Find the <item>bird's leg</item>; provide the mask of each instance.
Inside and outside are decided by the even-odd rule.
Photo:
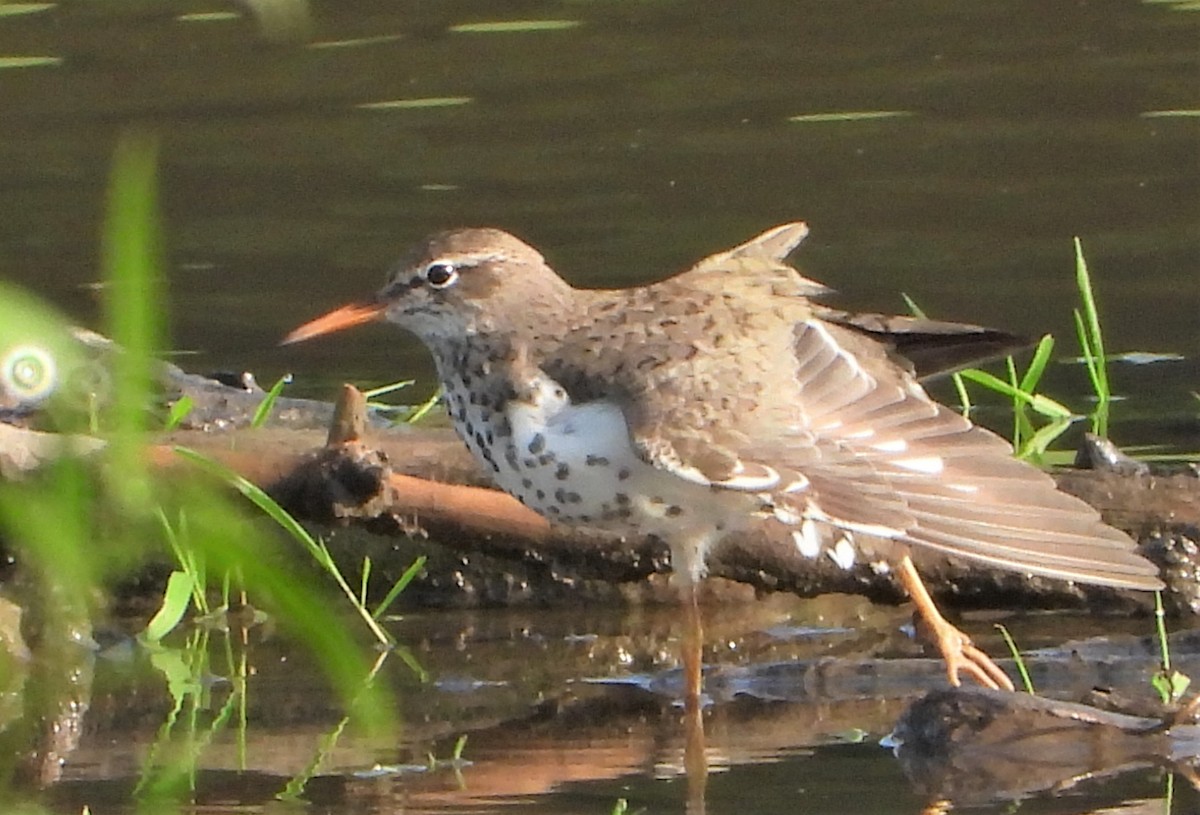
[[[682,646],[682,660],[684,676],[684,718],[685,734],[684,761],[687,779],[688,797],[686,811],[689,815],[703,815],[705,810],[707,772],[707,759],[701,695],[702,691],[702,645],[703,641],[702,622],[699,604],[699,585],[692,579],[684,589],[686,628]]]
[[[930,626],[937,646],[945,662],[950,683],[956,687],[960,685],[959,672],[965,672],[983,686],[994,689],[1014,690],[1013,683],[994,661],[972,643],[970,638],[946,620],[939,611],[920,577],[910,556],[906,554],[899,563],[898,577],[915,605],[917,612]]]
[[[699,585],[693,581],[684,588],[685,615],[686,621],[681,654],[685,681],[684,692],[684,700],[685,710],[699,709],[702,689],[702,653],[703,631],[701,614],[699,606]]]

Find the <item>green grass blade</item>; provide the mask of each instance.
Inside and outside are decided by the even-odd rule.
[[[1096,362],[1097,388],[1097,397],[1107,401],[1111,396],[1107,374],[1105,350],[1098,312],[1088,267],[1084,256],[1080,239],[1076,237],[1074,241],[1076,268],[1076,277],[1082,305],[1082,319],[1088,340],[1086,345]]]
[[[196,587],[193,575],[184,571],[173,571],[169,577],[161,606],[141,633],[140,638],[143,642],[158,643],[181,622],[190,604]]]
[[[360,605],[366,607],[368,600],[369,581],[372,568],[372,562],[369,556],[363,558],[363,564],[360,577],[359,600]],[[373,613],[372,616],[378,618]]]
[[[1094,393],[1099,393],[1102,388],[1098,364],[1089,342],[1085,319],[1079,309],[1073,309],[1073,318],[1077,340],[1081,350],[1081,355],[1091,381]]]
[[[443,388],[439,387],[429,398],[415,409],[405,421],[409,424],[414,424],[424,418],[438,403],[441,399],[444,393]]]
[[[1015,451],[1020,451],[1023,446],[1023,442],[1032,432],[1031,423],[1027,414],[1027,404],[1014,394],[1012,399],[1013,421],[1013,431],[1012,444]],[[1008,383],[1014,392],[1018,392],[1033,396],[1019,388],[1015,362],[1014,358],[1010,354],[1005,361],[1005,367],[1008,377]]]
[[[1107,438],[1107,421],[1110,402],[1108,394],[1103,360],[1098,358],[1090,345],[1084,316],[1076,309],[1073,314],[1078,338],[1084,360],[1096,399],[1096,404],[1092,414],[1092,432]]]
[[[413,562],[393,585],[387,594],[371,614],[376,620],[380,619],[394,601],[423,569],[427,561],[427,556],[421,555]]]
[[[145,505],[149,499],[149,482],[144,476],[144,459],[139,448],[141,435],[147,426],[147,398],[154,386],[155,354],[161,343],[165,295],[160,275],[157,209],[157,136],[145,131],[131,130],[124,133],[117,144],[111,171],[102,246],[106,323],[109,336],[122,348],[122,353],[113,356],[112,422],[113,436],[110,452],[115,468],[124,475],[115,485],[129,506]]]
[[[363,392],[363,396],[368,401],[382,395],[412,386],[416,381],[411,379],[396,382]]]
[[[905,292],[901,292],[900,295],[912,315],[920,319],[927,319],[927,315],[919,305]]]
[[[1029,429],[1022,445],[1020,457],[1027,458],[1040,462],[1046,454],[1051,444],[1066,432],[1075,421],[1075,417],[1056,419],[1036,431]]]
[[[1052,418],[1072,418],[1076,415],[1060,403],[1041,394],[1030,394],[1023,391],[989,373],[976,369],[966,369],[960,373],[967,379],[1025,404],[1040,414]]]
[[[1080,346],[1082,358],[1089,375],[1094,393],[1097,398],[1102,398],[1106,390],[1103,361],[1098,357],[1088,333],[1086,318],[1079,309],[1073,309],[1073,317],[1077,339]]]
[[[189,448],[177,446],[172,449],[178,455],[209,474],[231,486],[245,497],[292,537],[303,545],[318,562],[323,562],[328,555],[323,550],[321,546],[301,524],[260,488],[231,469]]]
[[[1081,240],[1076,236],[1074,243],[1076,266],[1076,280],[1082,306],[1074,312],[1076,329],[1082,353],[1090,375],[1098,404],[1092,414],[1092,430],[1099,435],[1107,437],[1108,414],[1111,401],[1111,390],[1107,372],[1107,359],[1096,302],[1088,268],[1083,254]]]
[[[360,602],[356,594],[338,568],[327,548],[313,537],[301,524],[262,489],[231,469],[188,448],[174,447],[174,452],[209,474],[233,487],[292,537],[304,546],[310,554],[332,577],[376,638],[383,644],[390,647],[395,643]]]
[[[178,429],[182,422],[191,412],[195,406],[194,400],[189,395],[183,395],[180,399],[176,400],[171,406],[163,428],[167,431],[172,431]]]
[[[205,591],[206,587],[206,573],[200,551],[188,542],[187,533],[187,515],[181,510],[179,514],[179,526],[178,531],[170,522],[163,507],[159,506],[155,510],[164,537],[182,571],[191,575],[193,586],[192,602],[202,617],[210,612]]]
[[[965,416],[969,415],[973,407],[968,390],[966,386],[966,382],[959,372],[951,374],[951,379],[959,399],[960,407],[960,412]]]
[[[257,407],[251,421],[251,427],[257,429],[262,427],[266,422],[284,386],[292,382],[292,376],[289,372],[280,377],[266,394]]]
[[[1001,624],[996,624],[995,628],[999,630],[1013,658],[1019,674],[1022,680],[1023,687],[1028,694],[1035,695],[1035,690],[1026,666],[1015,641],[1006,627]]]
[[[1035,393],[1051,359],[1055,343],[1052,335],[1046,334],[1040,339],[1034,354],[1024,375],[1022,376],[1018,388],[1027,393]]]

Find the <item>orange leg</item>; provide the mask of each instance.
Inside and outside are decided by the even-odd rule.
[[[702,688],[702,653],[703,645],[702,622],[698,596],[699,590],[697,583],[693,582],[685,588],[685,598],[687,623],[682,648],[682,660],[685,683],[684,695],[685,765],[687,780],[687,815],[704,815],[706,809],[707,759],[701,698]]]
[[[700,700],[702,689],[702,658],[703,640],[702,621],[698,598],[699,590],[698,585],[693,583],[684,588],[686,624],[681,653],[685,684],[684,691],[684,706],[686,711],[699,710]]]
[[[946,664],[948,677],[951,684],[956,687],[962,684],[958,674],[963,671],[984,687],[1014,691],[1013,683],[994,661],[972,643],[971,639],[950,623],[941,615],[923,583],[910,557],[906,554],[899,563],[898,574],[900,581],[914,603],[918,613],[930,626],[938,648]]]

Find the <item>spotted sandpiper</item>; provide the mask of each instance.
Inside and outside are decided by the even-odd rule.
[[[937,641],[953,685],[963,672],[985,686],[1013,688],[1005,672],[939,613],[916,571],[911,553],[954,556],[1000,569],[1098,585],[1145,590],[1162,588],[1155,566],[1134,552],[1133,540],[1101,522],[1093,508],[1057,490],[1049,475],[1012,457],[1008,443],[931,399],[918,381],[922,373],[959,366],[1012,346],[1012,336],[976,326],[837,311],[812,300],[827,290],[783,262],[808,232],[804,223],[783,224],[657,284],[617,290],[577,289],[558,276],[535,249],[508,233],[490,228],[457,229],[427,236],[396,264],[385,287],[370,301],[337,309],[295,330],[284,341],[293,342],[382,318],[413,332],[432,352],[456,430],[497,485],[554,522],[658,536],[670,545],[674,573],[693,599],[709,552],[733,532],[755,527],[812,558],[828,556],[843,565],[864,561],[895,572]]]

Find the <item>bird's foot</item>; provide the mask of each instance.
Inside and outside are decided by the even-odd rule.
[[[942,619],[934,627],[932,633],[936,644],[945,662],[949,681],[955,688],[961,685],[960,673],[964,673],[984,687],[1011,691],[1015,690],[1014,684],[1004,671],[983,651],[974,645],[970,638],[950,623]]]
[[[910,557],[905,554],[898,564],[898,576],[916,606],[917,618],[928,626],[927,631],[937,646],[946,664],[948,679],[955,688],[961,685],[960,673],[965,673],[984,687],[995,689],[1015,690],[1013,683],[994,661],[972,643],[971,639],[944,618],[937,608],[922,581]]]

